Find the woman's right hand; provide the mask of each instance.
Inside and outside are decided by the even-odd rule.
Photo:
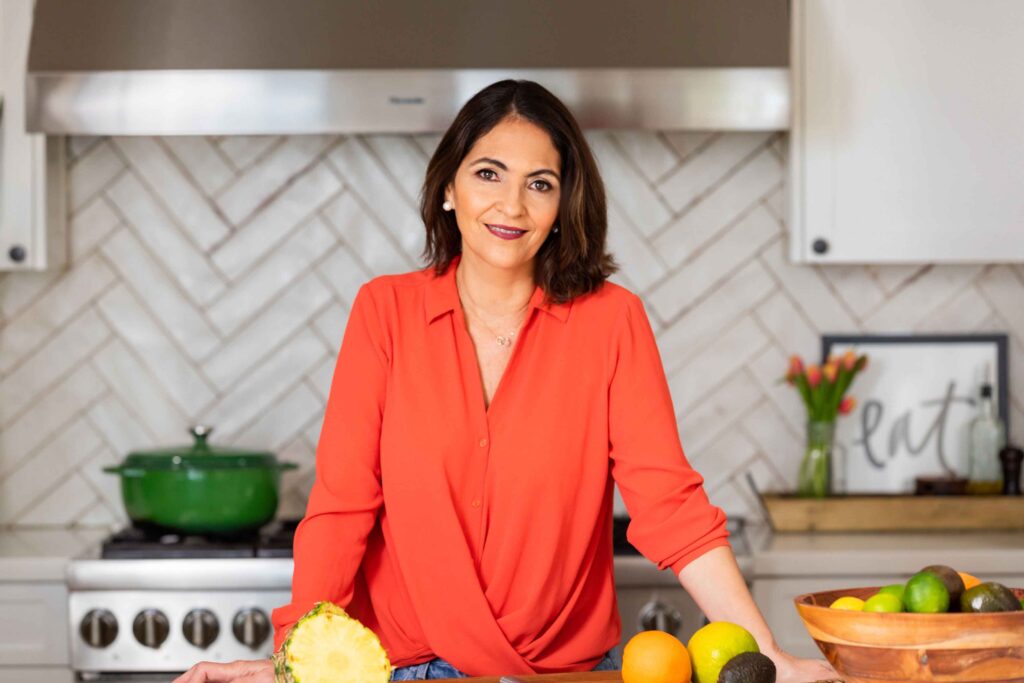
[[[228,663],[200,662],[172,682],[175,683],[232,683],[236,681],[243,683],[275,683],[274,663],[269,658],[261,660],[240,660]]]

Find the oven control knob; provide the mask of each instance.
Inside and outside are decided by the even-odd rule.
[[[219,634],[219,623],[216,617],[211,611],[204,609],[194,609],[185,616],[182,628],[186,640],[195,646],[204,649],[210,646],[217,638]]]
[[[666,632],[673,635],[678,636],[683,624],[682,616],[676,608],[659,600],[653,600],[644,605],[640,612],[638,623],[641,630],[657,630]]]
[[[233,622],[233,633],[239,642],[254,650],[258,649],[271,633],[271,624],[266,614],[258,608],[249,608],[239,611],[235,616]]]
[[[84,641],[93,648],[106,648],[115,640],[118,633],[118,626],[116,618],[110,611],[103,609],[95,609],[88,612],[82,619],[79,631]]]
[[[165,614],[157,609],[145,609],[136,616],[133,625],[133,632],[137,641],[144,646],[155,649],[160,647],[168,637],[170,629],[169,622]]]

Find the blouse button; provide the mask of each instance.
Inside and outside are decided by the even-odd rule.
[[[488,443],[488,439],[484,438],[479,441],[479,446],[482,447],[486,447]]]
[[[471,504],[473,508],[478,508],[481,506],[481,502],[478,498],[477,500],[473,500]]]

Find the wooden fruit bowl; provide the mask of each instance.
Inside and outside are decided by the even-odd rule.
[[[1024,611],[976,614],[951,613],[943,614],[882,613],[833,610],[828,607],[834,600],[847,595],[866,599],[879,591],[878,587],[865,587],[805,594],[795,598],[796,607],[809,633],[825,656],[848,683],[877,683],[881,681],[898,681],[1024,683]],[[1012,589],[1019,600],[1024,595],[1024,589]]]

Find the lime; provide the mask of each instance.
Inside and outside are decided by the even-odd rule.
[[[896,596],[902,602],[904,598],[905,586],[904,584],[892,584],[882,587],[879,591],[880,594],[888,594]]]
[[[835,609],[849,611],[863,611],[865,603],[864,601],[858,598],[850,596],[846,596],[836,599],[830,606],[830,608]]]
[[[721,669],[734,657],[745,652],[760,652],[756,641],[750,633],[743,628],[735,624],[719,621],[706,625],[694,633],[687,645],[693,668],[693,683],[717,683]]]
[[[916,574],[907,582],[904,595],[904,603],[909,612],[922,613],[944,613],[948,611],[950,603],[950,593],[944,582],[937,576],[930,572],[924,571]]]
[[[863,611],[870,612],[878,612],[893,613],[905,611],[901,599],[894,595],[880,592],[867,600],[864,604]]]

